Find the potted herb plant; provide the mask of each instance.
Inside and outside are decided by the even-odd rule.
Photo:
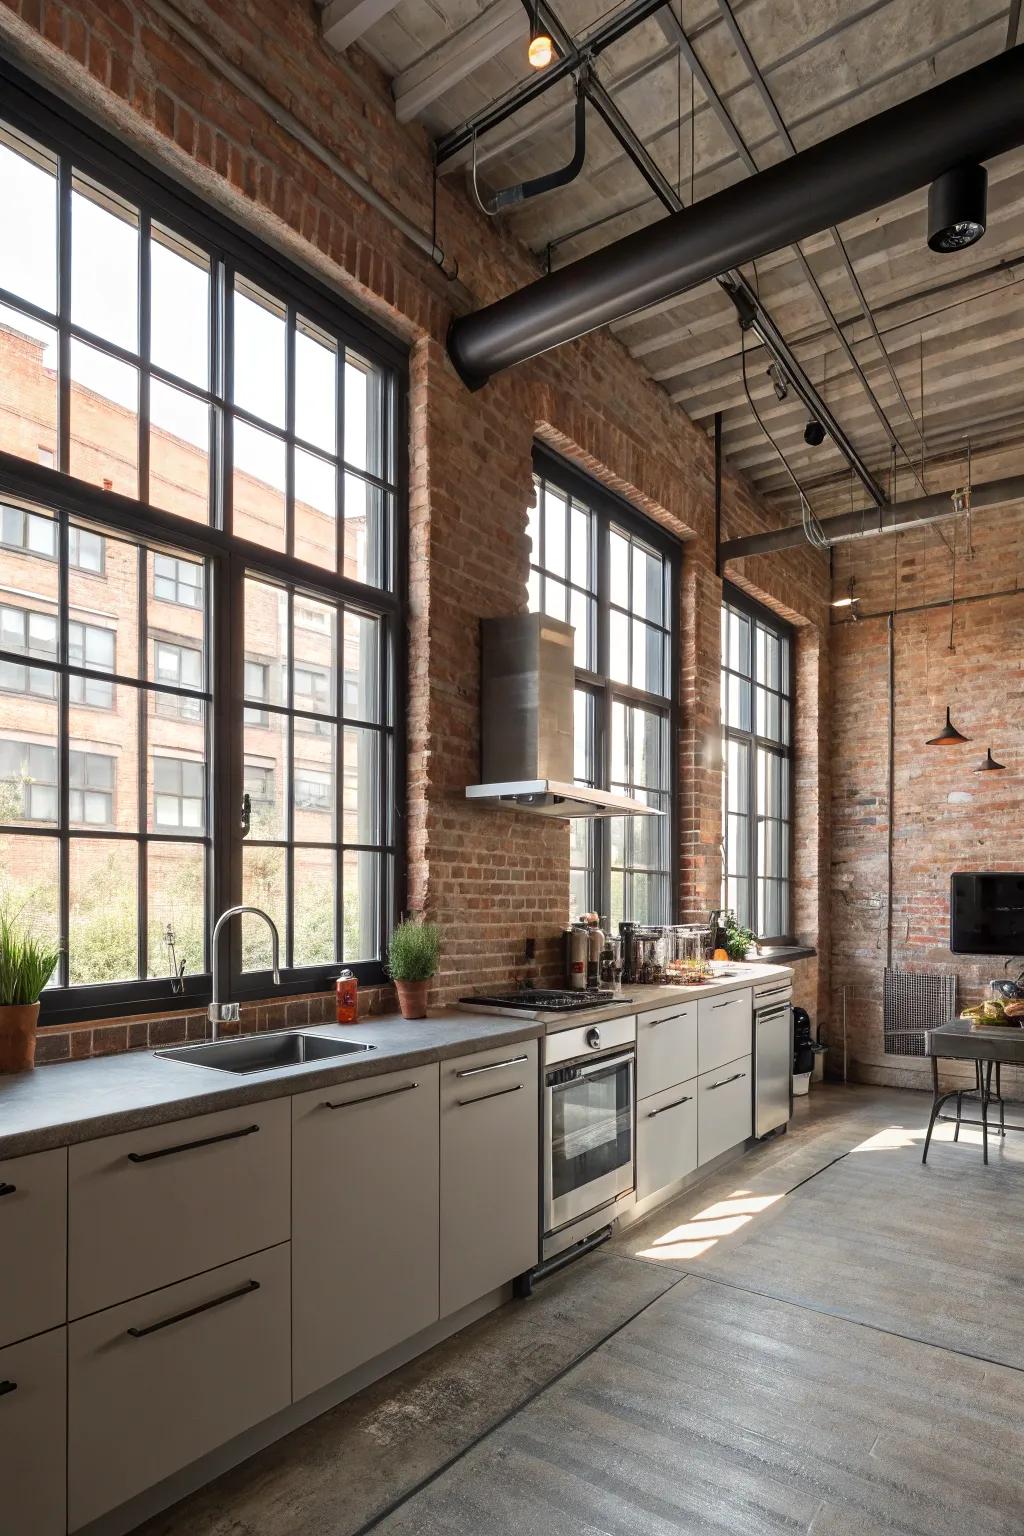
[[[724,917],[724,926],[725,946],[729,959],[735,962],[744,961],[750,948],[755,944],[755,937],[751,930],[739,924],[732,912],[725,912]]]
[[[426,1017],[427,994],[430,982],[437,970],[440,951],[440,932],[435,924],[410,920],[402,922],[392,933],[388,948],[388,971],[395,983],[402,1016],[406,1019],[417,1019]]]
[[[0,1073],[18,1072],[34,1066],[40,995],[52,975],[58,959],[57,949],[21,931],[7,913],[0,913]]]

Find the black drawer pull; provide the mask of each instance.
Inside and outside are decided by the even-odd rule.
[[[418,1086],[418,1082],[410,1082],[399,1086],[349,1100],[336,1102],[324,1101],[321,1107],[334,1110],[382,1099],[416,1089]]]
[[[246,1284],[235,1290],[142,1328],[131,1327],[126,1331],[131,1338],[142,1338],[165,1328],[203,1313],[232,1300],[237,1299],[260,1289],[260,1282],[250,1279]]]
[[[521,1064],[528,1061],[528,1056],[524,1054],[505,1060],[475,1068],[457,1071],[455,1075],[459,1079],[472,1077],[509,1066]]]
[[[523,1085],[517,1084],[513,1086],[469,1099],[461,1099],[457,1101],[458,1107],[464,1107],[509,1094],[520,1091]]]
[[[707,1085],[707,1091],[712,1091],[742,1078],[746,1076],[744,1072],[739,1072],[714,1084]]]
[[[16,1191],[17,1186],[10,1183],[2,1183],[0,1186],[0,1197],[12,1194]]]
[[[186,1143],[170,1146],[145,1153],[128,1153],[128,1159],[134,1163],[143,1163],[170,1155],[248,1136],[259,1131],[261,1126],[255,1124],[247,1127]]]
[[[6,1395],[17,1390],[17,1383],[9,1380],[0,1381],[0,1396]]]
[[[732,997],[721,1002],[716,1003],[712,1005],[714,1009],[731,1006],[736,1002],[741,1000]]]
[[[685,1096],[677,1100],[648,1112],[648,1118],[653,1118],[663,1113],[676,1107],[679,1107],[692,1100],[692,1096]]]

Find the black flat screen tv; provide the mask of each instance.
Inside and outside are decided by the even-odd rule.
[[[950,950],[955,953],[1013,955],[1024,955],[1024,873],[984,872],[958,872],[951,875],[950,928]]]

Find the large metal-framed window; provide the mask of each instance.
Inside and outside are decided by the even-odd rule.
[[[721,613],[721,708],[723,728],[723,904],[763,942],[791,940],[792,649],[794,633],[784,621],[737,589],[727,585]]]
[[[59,971],[43,999],[43,1023],[203,1001],[209,996],[211,919],[229,903],[256,898],[279,920],[287,961],[285,991],[324,986],[344,959],[364,981],[382,980],[385,939],[401,905],[402,675],[404,616],[405,353],[320,286],[1,64],[0,192],[21,213],[0,248],[0,363],[10,384],[0,403],[0,896],[61,943]],[[256,927],[241,926],[226,941],[235,997],[267,995],[269,962]],[[103,945],[95,893],[109,887],[125,910],[114,941]],[[252,595],[267,593],[286,621],[269,630],[250,617]],[[172,987],[167,927],[186,972]]]
[[[658,808],[660,816],[570,821],[570,907],[572,914],[596,910],[610,921],[671,922],[677,905],[673,831],[676,749],[678,542],[616,496],[543,448],[534,453],[535,500],[528,519],[531,556],[528,595],[530,610],[544,612],[574,625],[576,669],[575,776],[578,783],[618,790]]]

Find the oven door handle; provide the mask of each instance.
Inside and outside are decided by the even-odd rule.
[[[581,1079],[595,1076],[603,1072],[614,1071],[625,1065],[632,1067],[635,1062],[635,1050],[614,1057],[592,1062],[578,1068],[579,1076],[571,1078],[564,1082],[555,1084],[547,1083],[546,1085],[551,1092],[570,1087]]]

